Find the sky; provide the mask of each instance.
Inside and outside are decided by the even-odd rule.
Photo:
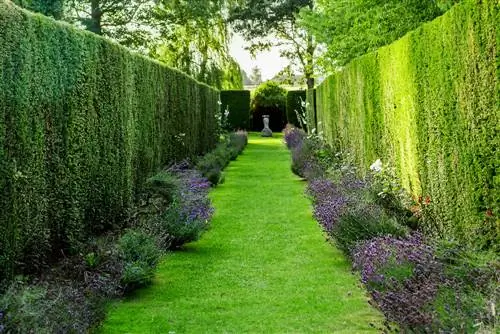
[[[261,70],[263,80],[267,80],[272,78],[286,66],[290,63],[287,59],[280,57],[278,49],[274,49],[268,52],[261,52],[257,54],[255,59],[253,59],[248,51],[244,49],[247,44],[244,40],[241,35],[234,33],[230,46],[230,53],[237,61],[242,69],[244,69],[246,73],[250,75],[252,69],[256,66],[260,68]]]

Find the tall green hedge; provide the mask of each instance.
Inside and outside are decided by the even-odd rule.
[[[286,103],[286,108],[287,122],[296,126],[296,127],[300,127],[300,123],[297,116],[297,113],[301,114],[303,112],[303,108],[302,104],[306,101],[306,90],[292,90],[287,92]]]
[[[211,149],[217,140],[218,91],[197,82],[183,74],[143,57],[133,54],[116,44],[39,15],[34,15],[1,0],[0,5],[0,241],[0,278],[12,275],[16,267],[27,270],[34,270],[52,254],[71,251],[88,236],[121,225],[137,189],[148,175],[169,162],[198,155]]]
[[[250,111],[250,91],[244,90],[224,90],[220,92],[221,106],[223,111],[229,111],[227,122],[227,126],[232,130],[237,129],[249,129]]]
[[[378,158],[394,167],[403,184],[415,197],[422,196],[431,203],[423,208],[428,213],[424,228],[429,232],[470,242],[486,241],[499,243],[500,222],[500,149],[499,67],[499,3],[495,0],[467,0],[455,7],[443,16],[410,33],[397,42],[354,60],[342,71],[326,79],[317,89],[317,110],[318,126],[334,147],[352,153],[358,165],[365,171]]]

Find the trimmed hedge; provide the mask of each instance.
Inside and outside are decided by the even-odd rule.
[[[90,235],[121,226],[138,188],[150,174],[169,162],[199,155],[210,150],[217,142],[217,120],[219,92],[181,73],[144,57],[131,53],[124,48],[107,40],[39,15],[32,14],[0,0],[0,243],[0,277],[9,277],[18,269],[30,271],[47,261],[49,254],[58,254],[73,250]]]
[[[297,112],[302,113],[303,108],[301,103],[306,101],[306,90],[294,90],[287,92],[286,104],[286,108],[287,122],[297,127],[301,127],[297,117]]]
[[[250,111],[250,91],[244,90],[226,90],[220,92],[221,106],[223,111],[229,110],[229,115],[227,120],[228,126],[231,130],[240,129],[249,129]]]
[[[498,49],[499,23],[499,6],[496,0],[468,0],[456,6],[443,16],[410,33],[395,43],[354,60],[342,71],[326,79],[317,89],[317,124],[329,143],[339,150],[352,153],[357,164],[364,172],[378,158],[396,168],[403,185],[417,198],[421,196],[431,203],[424,208],[428,217],[423,226],[428,232],[473,243],[498,243],[500,203],[500,162],[499,53]]]

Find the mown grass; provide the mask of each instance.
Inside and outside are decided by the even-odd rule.
[[[350,270],[350,265],[340,252],[327,243],[318,225],[312,218],[310,203],[303,193],[305,184],[290,172],[289,152],[283,146],[281,137],[266,139],[253,135],[245,152],[227,168],[226,181],[210,194],[216,208],[211,230],[199,241],[188,245],[181,251],[169,254],[160,265],[153,285],[112,306],[100,332],[105,333],[358,333],[377,332],[369,323],[380,325],[383,317],[368,304],[366,294]]]

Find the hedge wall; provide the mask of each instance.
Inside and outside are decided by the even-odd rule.
[[[229,110],[229,114],[227,122],[230,130],[239,129],[249,129],[250,111],[250,91],[244,90],[227,90],[220,92],[221,106],[223,111]]]
[[[306,90],[292,90],[287,92],[286,103],[286,108],[287,122],[294,125],[299,128],[300,124],[297,117],[297,112],[302,113],[303,108],[301,103],[306,101]]]
[[[356,59],[342,71],[328,78],[317,89],[317,119],[319,128],[334,147],[353,153],[356,163],[365,171],[377,158],[395,167],[404,187],[417,197],[422,196],[432,202],[425,209],[433,219],[426,221],[424,228],[430,232],[476,243],[481,236],[482,241],[499,242],[500,180],[500,149],[499,67],[499,6],[496,0],[469,0],[458,5],[443,16],[410,33],[391,45]]]
[[[72,250],[89,235],[121,225],[137,189],[147,176],[170,161],[198,155],[211,149],[216,141],[219,93],[179,72],[128,51],[116,44],[39,15],[34,15],[1,0],[0,5],[0,267],[0,277],[10,276],[16,268],[30,270],[45,262],[49,254]]]

